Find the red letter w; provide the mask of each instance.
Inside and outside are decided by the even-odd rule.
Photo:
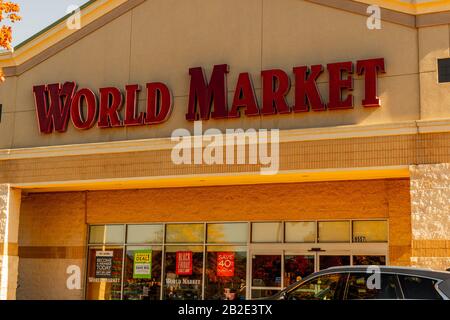
[[[75,82],[66,82],[61,88],[61,84],[55,84],[34,86],[33,89],[40,132],[43,133],[52,133],[53,129],[59,132],[66,132],[70,113],[71,102],[75,91]]]

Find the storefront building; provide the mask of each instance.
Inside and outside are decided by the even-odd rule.
[[[131,299],[135,300],[255,298],[270,295],[313,272],[333,266],[367,264],[422,267],[443,270],[450,268],[450,2],[444,1],[374,0],[370,1],[330,0],[93,0],[81,9],[81,28],[69,28],[77,17],[67,16],[8,53],[0,53],[0,65],[5,80],[0,85],[0,299]],[[260,140],[244,139],[241,147],[233,145],[232,161],[218,161],[218,148],[206,158],[209,141],[228,129],[242,129],[241,137],[255,130]],[[178,130],[200,138],[200,145],[193,140],[187,161],[174,160],[174,151],[181,141],[170,138]],[[263,163],[260,146],[265,128],[271,132],[267,147],[276,162]],[[220,157],[229,156],[229,148]]]

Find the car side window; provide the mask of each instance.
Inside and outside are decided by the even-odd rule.
[[[401,299],[400,289],[395,275],[387,274],[359,273],[351,273],[348,279],[345,299],[349,300],[362,299]]]
[[[342,276],[347,276],[347,274],[342,275],[340,274],[328,274],[317,277],[306,282],[297,287],[288,293],[288,300],[335,300],[339,299],[339,292],[340,280]]]
[[[419,277],[416,276],[398,275],[405,299],[443,300],[440,294],[436,290],[435,286],[438,281],[432,279]]]

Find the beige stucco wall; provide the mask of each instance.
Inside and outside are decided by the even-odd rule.
[[[442,58],[448,58],[450,54],[449,50],[450,46],[450,25],[442,25],[438,26],[419,28],[419,32],[420,84],[420,93],[421,119],[450,118],[450,83],[438,83],[437,64],[437,59]]]
[[[300,0],[221,0],[205,1],[157,0],[147,1],[16,78],[9,78],[0,87],[0,96],[5,108],[0,129],[0,148],[40,146],[169,136],[173,129],[183,127],[191,129],[192,123],[185,120],[189,82],[188,68],[202,65],[209,75],[214,64],[228,63],[231,67],[228,85],[231,100],[238,73],[250,71],[258,96],[260,92],[260,73],[263,69],[280,68],[290,73],[294,66],[316,64],[381,57],[385,57],[387,72],[379,81],[379,94],[382,100],[382,108],[362,108],[363,78],[355,77],[355,110],[324,112],[222,120],[209,120],[205,127],[229,128],[234,127],[268,128],[273,127],[284,129],[334,126],[348,124],[365,124],[394,122],[419,118],[419,80],[418,33],[417,29],[383,21],[382,30],[369,30],[366,26],[366,17]],[[98,88],[106,86],[123,86],[128,83],[137,83],[144,86],[146,82],[159,81],[167,83],[174,95],[174,110],[167,123],[152,127],[124,128],[100,130],[96,128],[80,132],[70,125],[67,133],[61,134],[39,135],[32,92],[32,85],[75,80],[81,87]],[[319,81],[319,87],[326,101],[328,78],[326,71]],[[145,94],[140,95],[140,109],[144,110]],[[293,93],[292,89],[288,99],[292,105]]]
[[[19,287],[17,291],[17,299],[82,299],[84,295],[84,287],[85,247],[87,230],[85,216],[85,194],[81,193],[63,193],[43,194],[38,196],[30,195],[24,195],[22,199],[22,205],[20,221],[19,250],[20,261],[19,268]],[[68,266],[78,266],[81,271],[81,288],[70,290],[66,284],[68,277],[67,270]]]
[[[412,265],[444,270],[450,268],[450,163],[441,164],[419,165],[410,167],[411,177],[411,213],[412,235]]]
[[[16,291],[18,284],[18,265],[19,263],[18,250],[19,220],[21,200],[21,191],[10,187],[10,185],[0,184],[0,300],[11,300],[16,298]]]

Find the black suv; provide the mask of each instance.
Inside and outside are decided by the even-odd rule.
[[[413,299],[450,300],[450,272],[444,272],[413,268],[403,267],[373,266],[346,266],[344,267],[335,267],[320,271],[310,275],[302,280],[291,285],[275,295],[264,299],[275,300],[344,300],[367,299]]]

